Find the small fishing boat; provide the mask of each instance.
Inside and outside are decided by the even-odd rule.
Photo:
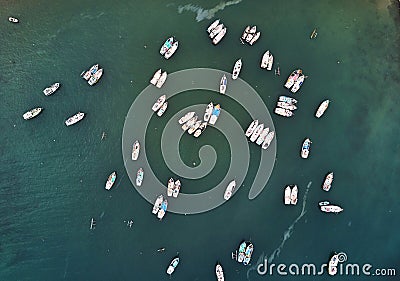
[[[140,144],[138,140],[136,140],[133,145],[132,150],[132,160],[135,161],[137,160],[139,155],[140,149]]]
[[[168,38],[162,46],[160,50],[160,53],[163,57],[167,51],[171,48],[174,40],[173,37],[169,37],[171,38]]]
[[[167,269],[167,274],[171,275],[173,273],[175,269],[178,265],[180,260],[179,257],[175,257],[170,263],[169,267]]]
[[[225,73],[222,78],[221,78],[219,91],[221,94],[225,94],[227,86],[227,79]]]
[[[110,190],[114,184],[116,179],[116,175],[117,176],[115,171],[111,173],[108,178],[106,182],[105,188],[106,190]]]
[[[289,186],[286,186],[284,193],[284,204],[286,205],[290,205],[291,203],[291,186],[287,185]]]
[[[140,187],[142,185],[144,174],[143,168],[139,168],[137,172],[136,183],[137,186]]]
[[[151,84],[155,86],[156,85],[158,80],[160,79],[162,72],[162,70],[160,69],[156,71],[153,76],[151,80],[150,81]]]
[[[56,92],[59,88],[60,87],[60,83],[57,82],[51,85],[51,86],[44,89],[43,92],[46,96],[49,96]]]
[[[172,194],[174,198],[177,198],[179,194],[181,187],[181,183],[179,179],[176,181],[175,181],[174,185],[173,194]]]
[[[241,39],[245,40],[247,36],[250,31],[250,26],[247,26],[243,32]]]
[[[297,106],[293,104],[284,102],[277,102],[277,106],[284,109],[291,110],[296,110],[297,108]]]
[[[251,136],[250,139],[251,142],[255,142],[263,130],[264,128],[264,124],[259,124],[254,131]]]
[[[325,178],[322,188],[324,189],[322,190],[328,191],[330,190],[333,180],[334,176],[333,172],[329,172]]]
[[[179,45],[178,41],[175,41],[170,49],[165,53],[164,57],[167,59],[168,59],[175,53],[179,46]]]
[[[24,120],[28,120],[33,118],[37,116],[42,112],[43,108],[41,107],[36,107],[38,108],[34,108],[30,110],[23,114],[23,118]]]
[[[251,45],[253,45],[259,38],[261,33],[259,32],[257,32],[252,38],[249,43]]]
[[[234,180],[230,182],[227,187],[224,194],[224,198],[225,200],[229,200],[231,197],[233,192],[233,188],[234,189],[236,185],[236,181]]]
[[[184,124],[182,126],[182,130],[185,131],[187,130],[197,121],[198,117],[196,114],[195,116],[190,119]]]
[[[315,116],[316,118],[320,118],[325,112],[329,105],[330,101],[328,100],[324,100],[320,105],[317,110],[315,114]]]
[[[293,98],[285,96],[280,96],[279,99],[279,101],[285,102],[291,104],[296,104],[297,102],[297,100]]]
[[[166,100],[158,111],[157,114],[157,116],[161,117],[165,112],[168,106],[168,102]]]
[[[318,33],[317,32],[317,28],[315,28],[312,32],[310,36],[310,39],[315,39],[317,37]]]
[[[291,111],[290,110],[277,107],[277,108],[274,109],[274,112],[279,115],[282,116],[286,117],[290,117],[294,115],[295,114]]]
[[[174,182],[173,178],[170,178],[168,182],[167,189],[167,196],[171,197],[173,193],[174,186]]]
[[[9,22],[14,23],[19,23],[19,19],[18,19],[14,17],[9,16],[11,17],[8,18]]]
[[[181,125],[185,123],[192,118],[195,114],[195,112],[189,112],[187,113],[182,117],[178,120],[178,123]]]
[[[199,120],[191,126],[188,130],[188,133],[191,134],[197,130],[200,126],[202,122],[203,121]]]
[[[257,145],[262,145],[265,139],[269,132],[269,127],[266,128],[265,127],[257,139],[256,142]]]
[[[203,115],[203,120],[206,122],[208,122],[210,118],[214,107],[212,102],[210,102],[207,106],[205,110],[204,117]]]
[[[224,281],[224,274],[222,266],[218,263],[216,266],[215,270],[216,270],[217,281]]]
[[[270,145],[270,144],[272,141],[274,137],[275,133],[274,131],[270,131],[267,136],[266,136],[264,141],[262,145],[263,150],[264,149],[267,149]]]
[[[166,213],[167,209],[168,203],[167,199],[163,199],[165,200],[163,201],[159,210],[157,216],[159,219],[160,220],[162,220]]]
[[[152,110],[155,112],[159,110],[164,103],[166,99],[166,95],[165,94],[161,96],[160,96],[154,104],[153,103]]]
[[[295,186],[292,186],[290,198],[290,202],[292,205],[296,205],[298,201],[298,189],[297,185],[293,185]]]
[[[214,38],[212,42],[213,42],[214,45],[217,45],[222,39],[226,35],[227,29],[225,26]]]
[[[235,80],[237,79],[241,70],[242,66],[242,60],[240,59],[238,60],[237,60],[234,66],[232,75],[232,79]]]
[[[221,110],[220,104],[217,104],[213,109],[212,114],[210,118],[209,122],[211,125],[215,125],[216,122],[219,117]]]
[[[81,112],[79,112],[74,115],[68,118],[65,122],[66,126],[69,126],[75,124],[83,119],[85,115],[85,113]]]
[[[155,201],[152,212],[153,214],[157,214],[160,208],[163,201],[164,200],[163,195],[159,195]]]
[[[161,88],[165,82],[167,78],[167,73],[168,72],[164,71],[157,82],[156,85],[157,88]]]
[[[217,25],[218,27],[218,25],[220,21],[218,18],[217,20],[216,20],[207,28],[207,32],[210,33]]]
[[[311,142],[309,138],[306,138],[303,143],[301,151],[301,157],[305,159],[308,158],[309,154],[310,146],[312,142]]]
[[[304,74],[300,74],[300,75],[295,82],[291,90],[292,93],[296,93],[299,90],[303,83],[305,78]]]
[[[258,125],[259,121],[257,120],[253,120],[247,129],[245,133],[246,137],[250,137],[251,136],[255,129]]]

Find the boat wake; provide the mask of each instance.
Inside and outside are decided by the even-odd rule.
[[[199,6],[191,4],[189,4],[182,6],[178,6],[178,13],[180,14],[185,11],[190,11],[196,13],[196,21],[199,22],[205,19],[209,19],[213,18],[218,11],[222,10],[226,7],[240,3],[243,0],[234,0],[232,1],[222,2],[210,9],[205,9]]]
[[[247,279],[250,280],[249,276],[251,271],[257,270],[257,269],[259,265],[264,263],[264,259],[267,258],[268,262],[268,263],[272,263],[275,257],[279,257],[279,255],[285,243],[291,236],[293,232],[294,228],[294,227],[299,220],[305,215],[307,211],[305,210],[307,199],[308,192],[312,182],[310,181],[307,186],[306,190],[303,197],[302,208],[301,212],[299,215],[288,228],[284,233],[283,235],[283,239],[281,243],[273,252],[270,256],[265,255],[264,252],[262,253],[258,259],[256,264],[249,268],[247,272]]]

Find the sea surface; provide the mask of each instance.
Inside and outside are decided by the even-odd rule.
[[[220,262],[224,268],[226,280],[328,280],[329,276],[294,275],[258,274],[257,268],[266,256],[269,263],[297,264],[312,263],[319,265],[327,263],[333,251],[347,253],[347,263],[370,264],[376,269],[396,269],[396,276],[337,276],[336,280],[398,280],[400,273],[399,199],[400,163],[399,95],[400,83],[400,23],[398,0],[277,1],[247,0],[225,1],[96,1],[58,0],[16,1],[0,0],[0,93],[1,97],[0,138],[0,281],[25,280],[169,280],[166,269],[171,259],[178,253],[181,261],[171,280],[215,280],[215,263]],[[251,165],[243,185],[228,202],[208,212],[187,216],[168,212],[160,223],[151,213],[152,205],[140,196],[129,179],[124,164],[121,146],[125,118],[134,100],[149,84],[150,78],[159,67],[172,72],[193,68],[210,68],[230,72],[237,58],[243,58],[243,68],[239,76],[256,90],[270,111],[276,132],[276,161],[271,177],[260,195],[252,201],[248,199],[249,188],[257,172],[261,151],[250,143]],[[231,151],[223,134],[212,128],[199,140],[183,136],[179,145],[181,158],[188,165],[199,162],[198,150],[204,144],[211,144],[217,152],[218,162],[212,173],[203,179],[193,180],[182,178],[184,193],[203,192],[220,181],[229,165]],[[190,91],[175,97],[164,118],[193,103],[207,103],[214,98],[239,121],[244,131],[251,120],[250,116],[239,104],[212,92]],[[299,101],[295,116],[288,119],[272,113],[279,94],[293,95],[283,87],[289,73],[300,66],[308,77],[296,97]],[[152,168],[163,183],[171,176],[160,153],[159,121],[153,117],[146,135],[153,145],[145,148]],[[251,264],[247,267],[231,259],[231,254],[243,239],[252,241],[255,247]],[[218,46],[212,46],[205,30],[218,17],[228,28],[227,34]],[[105,69],[100,82],[91,88],[79,74],[97,62]],[[172,35],[180,41],[180,48],[168,62],[158,52],[165,39]],[[258,42],[251,46],[241,44],[239,38],[246,25],[256,25],[262,33]],[[299,203],[295,206],[283,206],[283,188],[292,182],[299,186]],[[275,55],[275,67],[280,66],[280,77],[259,68],[262,55],[268,49]],[[344,207],[344,213],[336,215],[320,213],[317,203],[323,199]],[[22,113],[38,105],[45,108],[40,116],[27,122],[22,119]],[[79,111],[87,113],[86,118],[74,126],[65,127],[64,120]],[[316,119],[313,115],[320,102],[329,97],[331,104],[322,119]],[[300,159],[300,147],[306,136],[313,140],[308,160]],[[325,176],[330,170],[336,174],[332,188],[327,194],[320,188]],[[45,97],[41,91],[57,80],[63,85],[53,96]],[[105,180],[112,171],[117,171],[117,182],[109,192],[104,189]],[[8,23],[8,16],[20,18],[20,24]],[[310,34],[315,27],[318,33],[317,39],[310,40]],[[95,229],[89,230],[91,217],[97,221]],[[130,229],[125,223],[129,220],[135,221]],[[165,247],[164,253],[156,250]]]

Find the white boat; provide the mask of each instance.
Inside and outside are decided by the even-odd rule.
[[[157,82],[161,76],[162,72],[162,70],[160,69],[156,71],[153,76],[151,80],[150,79],[150,83],[153,85],[156,85]]]
[[[216,270],[217,281],[224,281],[224,274],[222,266],[218,263],[216,266],[215,270]]]
[[[234,180],[230,182],[227,187],[224,193],[224,198],[225,200],[229,200],[231,197],[233,192],[233,188],[234,189],[236,185],[236,181]]]
[[[270,53],[268,49],[264,54],[261,61],[260,67],[263,68],[267,68],[268,64],[268,59],[269,61]]]
[[[248,33],[253,34],[257,33],[256,32],[256,26],[253,26],[249,31]]]
[[[152,212],[153,214],[157,214],[160,208],[164,198],[163,199],[163,195],[159,195],[156,200],[154,204]]]
[[[153,103],[152,110],[155,112],[159,110],[164,103],[166,99],[166,95],[165,94],[161,96],[160,96],[154,104]]]
[[[108,178],[106,182],[105,188],[106,190],[110,190],[114,184],[116,179],[116,173],[115,171],[111,173]]]
[[[18,23],[19,21],[17,18],[9,16],[11,17],[8,18],[9,22],[14,23]]]
[[[324,100],[320,105],[317,110],[315,114],[315,117],[320,118],[324,113],[328,107],[330,102],[329,100]]]
[[[214,38],[212,42],[213,42],[214,45],[217,45],[222,39],[225,35],[227,31],[227,29],[225,26]]]
[[[165,82],[167,78],[167,73],[168,72],[164,71],[157,82],[156,86],[157,88],[161,88]]]
[[[251,136],[250,139],[251,142],[255,142],[263,130],[264,128],[264,124],[259,124],[254,131]]]
[[[33,118],[37,116],[42,112],[43,108],[39,107],[35,108],[34,108],[30,110],[23,114],[23,118],[24,120],[28,120]]]
[[[291,203],[291,188],[288,184],[288,186],[286,186],[284,193],[284,204],[286,205],[290,205]]]
[[[254,131],[257,126],[258,126],[258,122],[260,121],[257,120],[253,120],[247,129],[245,133],[246,137],[250,137]]]
[[[165,215],[167,210],[168,203],[167,199],[164,199],[164,200],[161,205],[159,210],[157,216],[161,221],[162,219]]]
[[[330,190],[333,180],[334,176],[333,172],[330,172],[325,178],[322,188],[324,189],[322,190],[328,191]]]
[[[195,115],[195,112],[189,112],[187,113],[182,117],[179,119],[178,123],[181,125],[185,123]]]
[[[331,213],[339,213],[343,211],[343,207],[342,209],[340,206],[329,204],[325,205],[321,205],[320,203],[320,208],[322,212]]]
[[[279,115],[286,117],[290,117],[294,115],[295,114],[291,111],[290,110],[277,107],[277,108],[274,109],[274,112]]]
[[[49,96],[52,95],[56,90],[57,92],[57,88],[58,90],[60,86],[60,82],[59,84],[58,82],[51,85],[51,86],[44,89],[43,92],[46,96]]]
[[[264,141],[262,145],[263,150],[264,149],[267,149],[272,141],[274,137],[275,133],[274,131],[270,131],[267,136],[266,136]]]
[[[182,130],[186,131],[187,130],[197,121],[198,117],[196,114],[195,116],[190,119],[183,125],[182,126]]]
[[[188,130],[188,133],[191,134],[197,130],[200,126],[202,122],[203,121],[199,120],[191,126]]]
[[[175,269],[178,265],[180,260],[179,257],[175,257],[170,263],[169,267],[167,269],[167,274],[171,275],[173,273]]]
[[[221,78],[219,91],[221,94],[225,94],[227,86],[227,79],[225,73],[222,78]]]
[[[75,124],[83,119],[85,115],[85,113],[81,112],[79,112],[74,115],[68,118],[65,122],[66,126],[69,126]]]
[[[181,187],[181,183],[179,179],[177,181],[176,180],[174,184],[173,195],[172,193],[173,197],[177,198],[177,197],[179,194]]]
[[[250,41],[249,44],[252,45],[258,40],[261,34],[260,32],[257,32]]]
[[[301,151],[301,157],[305,159],[308,158],[309,154],[310,146],[312,142],[311,142],[309,138],[308,138],[304,140]]]
[[[164,56],[164,55],[172,46],[174,40],[173,37],[169,37],[171,38],[168,38],[162,46],[160,50],[160,54]]]
[[[248,265],[250,262],[252,255],[254,247],[252,243],[249,242],[249,243],[246,248],[245,255],[245,259],[244,257],[243,263],[244,265]]]
[[[256,33],[256,26],[253,26],[249,31],[245,39],[246,42],[250,43],[251,39],[252,40]]]
[[[247,36],[250,31],[250,26],[247,26],[243,32],[241,39],[245,40]]]
[[[212,114],[210,118],[209,123],[212,125],[214,125],[219,117],[221,111],[220,104],[217,104],[213,109]]]
[[[136,140],[133,145],[132,150],[132,160],[135,161],[137,160],[139,155],[140,149],[140,144],[138,140]]]
[[[212,102],[210,102],[207,106],[205,110],[204,117],[203,115],[203,120],[206,122],[208,122],[210,118],[214,107]]]
[[[296,105],[284,102],[277,102],[277,106],[284,109],[291,110],[296,110],[297,108],[297,106]]]
[[[268,64],[267,69],[268,71],[272,70],[272,68],[274,60],[274,56],[271,54],[270,53],[268,60]],[[277,74],[280,75],[280,71],[278,66],[278,69]]]
[[[89,80],[93,74],[95,74],[97,72],[99,65],[100,64],[94,64],[89,70],[85,71],[82,72],[81,75],[85,80]]]
[[[207,122],[203,122],[197,130],[195,131],[194,136],[195,138],[196,136],[196,138],[200,136],[200,135],[205,129],[207,125]]]
[[[216,20],[208,27],[207,32],[209,33],[219,24],[220,20],[218,19]]]
[[[175,53],[179,46],[179,45],[178,41],[175,41],[170,49],[165,53],[164,57],[167,59],[168,59]]]
[[[137,172],[136,183],[137,186],[140,187],[142,185],[144,174],[143,168],[139,168]]]
[[[219,33],[221,32],[224,26],[221,22],[220,24],[219,24],[210,32],[209,37],[212,39]]]
[[[242,64],[242,60],[240,59],[238,60],[237,60],[235,64],[233,69],[232,78],[233,80],[237,79],[241,70]]]
[[[290,199],[292,205],[296,205],[298,201],[298,190],[297,185],[294,185],[292,188],[291,192]]]
[[[297,79],[294,84],[291,90],[292,93],[296,93],[299,90],[303,83],[305,78],[304,74],[301,74]]]
[[[248,242],[244,241],[240,244],[238,251],[237,261],[241,263],[241,261],[242,263],[245,257],[245,252],[247,247],[247,243]]]
[[[166,100],[158,111],[157,114],[157,116],[161,117],[165,112],[168,106],[168,102]]]
[[[298,78],[299,76],[302,72],[302,70],[300,69],[296,69],[298,70],[295,70],[291,73],[286,82],[284,86],[288,89],[291,88]]]
[[[266,129],[265,127],[257,139],[256,142],[257,145],[262,145],[262,144],[264,141],[269,132],[269,128],[267,127]]]
[[[328,264],[328,274],[332,276],[336,275],[337,273],[337,266],[339,262],[339,255],[335,253],[331,258]]]
[[[292,104],[296,104],[297,102],[297,100],[293,98],[285,96],[280,96],[279,98],[279,102],[280,101]]]
[[[171,197],[173,193],[174,186],[174,182],[173,178],[170,178],[168,182],[167,189],[167,196]]]
[[[312,32],[310,36],[310,39],[315,39],[317,37],[318,33],[317,32],[317,28],[315,28]]]
[[[103,74],[103,70],[102,68],[98,70],[91,76],[92,77],[88,80],[88,84],[92,86],[93,85],[97,83],[99,81]]]

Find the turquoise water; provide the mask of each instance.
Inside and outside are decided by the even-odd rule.
[[[375,277],[380,280],[397,280],[399,272],[398,195],[399,167],[399,97],[399,16],[397,3],[385,1],[312,1],[306,5],[301,1],[270,2],[262,1],[230,1],[221,6],[219,1],[175,2],[153,1],[122,1],[112,4],[108,1],[26,1],[12,2],[1,0],[0,50],[1,137],[0,226],[0,280],[167,280],[165,269],[178,251],[182,261],[172,278],[176,280],[215,280],[214,267],[217,260],[224,266],[226,280],[314,280],[309,276],[261,276],[255,271],[257,260],[279,249],[281,254],[274,256],[273,263],[326,263],[332,251],[344,251],[352,263],[370,263],[376,268],[397,268],[397,277]],[[257,170],[259,151],[250,145],[252,163],[244,184],[229,202],[207,213],[186,216],[169,213],[161,223],[150,214],[151,205],[138,194],[126,175],[121,150],[121,138],[126,114],[137,95],[144,89],[155,70],[161,67],[169,72],[196,67],[206,67],[230,71],[239,56],[245,61],[240,77],[256,89],[271,113],[278,95],[289,93],[281,86],[294,68],[301,67],[309,77],[298,94],[299,107],[293,119],[272,115],[277,134],[277,159],[273,173],[265,189],[255,200],[249,201],[246,195]],[[196,142],[187,137],[181,138],[181,158],[188,164],[199,161],[197,152],[202,143],[211,143],[218,153],[217,168],[208,178],[194,181],[192,193],[206,191],[209,182],[218,182],[229,164],[227,141],[221,133],[216,133]],[[251,266],[245,267],[231,260],[230,254],[243,239],[250,239],[255,247]],[[160,178],[167,178],[170,174],[160,156],[156,139],[162,136],[155,130],[146,136],[156,144],[148,148],[149,160]],[[212,46],[204,31],[214,18],[220,18],[228,27],[228,33],[217,47]],[[104,76],[96,86],[90,88],[78,75],[95,61],[105,68]],[[175,56],[167,61],[158,55],[159,47],[170,34],[176,36],[181,44]],[[260,40],[252,47],[242,45],[238,39],[244,27],[254,23],[262,33]],[[300,189],[298,206],[289,208],[282,204],[283,186],[295,182]],[[258,68],[260,57],[269,48],[282,72],[279,77]],[[343,206],[345,212],[336,216],[323,215],[317,208],[317,202],[328,199]],[[225,107],[245,128],[251,119],[241,106],[229,101]],[[168,111],[178,110],[195,102],[208,102],[197,98],[198,91],[184,93]],[[63,123],[66,118],[80,110],[88,115],[79,125],[66,128]],[[310,159],[304,160],[299,157],[301,143],[307,135],[313,141]],[[326,97],[333,100],[325,116],[318,121],[313,116],[316,108]],[[44,113],[29,122],[22,120],[21,115],[34,106],[44,106]],[[327,171],[335,171],[334,185],[328,194],[319,188]],[[109,193],[103,187],[107,176],[115,169],[118,174],[117,183]],[[41,91],[54,81],[62,82],[61,90],[46,98]],[[6,21],[10,14],[20,19],[20,24],[14,25]],[[318,27],[318,38],[310,41],[309,36],[314,27]],[[97,220],[96,230],[88,230],[92,216]],[[374,277],[359,276],[356,280],[375,280]],[[352,276],[340,276],[339,280],[354,280]],[[132,229],[124,221],[134,219]],[[156,252],[159,247],[166,247],[165,253]],[[108,135],[101,141],[103,130]]]

